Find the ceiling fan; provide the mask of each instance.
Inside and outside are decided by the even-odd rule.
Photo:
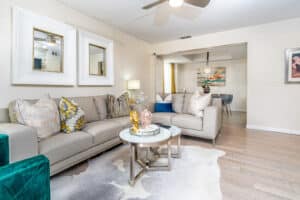
[[[158,5],[168,1],[170,6],[173,7],[179,7],[183,5],[183,3],[186,3],[194,6],[203,8],[207,6],[210,1],[211,0],[158,0],[154,2],[142,7],[142,9],[149,9],[154,7]]]

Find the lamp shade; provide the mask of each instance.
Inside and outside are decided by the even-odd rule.
[[[136,90],[140,89],[140,80],[128,80],[127,87],[129,90]]]

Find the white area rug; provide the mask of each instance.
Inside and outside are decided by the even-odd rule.
[[[128,186],[129,168],[129,146],[124,145],[107,152],[89,161],[87,169],[78,175],[65,175],[73,173],[64,173],[51,179],[51,194],[53,200],[132,200],[221,200],[222,196],[220,188],[220,170],[217,161],[219,157],[224,155],[224,152],[212,149],[208,149],[192,146],[184,146],[182,149],[182,158],[178,159],[172,159],[172,171],[162,171],[148,172],[138,180],[134,187]]]

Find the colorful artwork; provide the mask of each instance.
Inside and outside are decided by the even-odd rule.
[[[300,78],[300,53],[296,53],[298,54],[293,54],[292,57],[292,78]]]
[[[224,67],[216,67],[212,68],[211,74],[208,78],[209,84],[209,86],[225,86],[226,76],[226,68]]]
[[[286,50],[286,82],[289,83],[300,83],[300,48],[296,49],[290,49]]]

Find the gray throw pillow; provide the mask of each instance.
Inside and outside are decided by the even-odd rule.
[[[107,106],[108,118],[114,118],[119,117],[128,116],[130,111],[129,100],[129,94],[126,92],[121,95],[121,96],[117,98],[113,95],[108,95],[107,98]]]
[[[95,103],[98,114],[100,118],[100,120],[103,120],[107,118],[107,102],[106,104],[107,96],[105,95],[99,95],[101,96],[96,96],[92,99],[94,99],[94,103]]]
[[[85,119],[87,123],[97,121],[101,118],[98,115],[97,109],[95,104],[94,102],[94,98],[92,97],[70,97],[67,99],[72,100],[77,103],[79,107],[84,111],[85,115]]]
[[[173,94],[172,97],[172,108],[174,112],[178,113],[182,113],[183,111],[184,97],[184,93],[175,93],[177,94]]]

